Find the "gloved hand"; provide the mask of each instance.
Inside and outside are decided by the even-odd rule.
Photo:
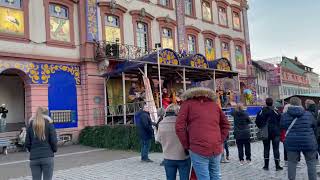
[[[188,155],[189,157],[189,150],[185,149],[184,151],[187,157]]]

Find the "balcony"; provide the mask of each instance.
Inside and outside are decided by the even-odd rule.
[[[98,61],[102,61],[106,59],[111,60],[109,59],[116,60],[127,60],[132,61],[130,60],[135,60],[142,57],[156,52],[156,49],[148,49],[126,44],[122,44],[117,42],[103,41],[95,41],[95,60]],[[188,53],[185,50],[181,52],[176,52],[179,58],[183,58],[185,57],[194,55],[199,53],[192,54]]]
[[[119,42],[101,41],[96,41],[95,44],[95,60],[97,61],[101,61],[106,59],[125,60],[134,60],[136,59],[152,53],[156,52],[156,49],[151,49],[141,48],[136,46],[118,43]]]

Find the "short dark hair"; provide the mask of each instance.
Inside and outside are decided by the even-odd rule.
[[[267,98],[266,101],[266,105],[268,106],[272,106],[273,104],[273,99],[271,98]]]

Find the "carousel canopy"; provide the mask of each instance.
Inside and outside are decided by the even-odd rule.
[[[186,74],[186,78],[194,81],[198,81],[209,80],[213,78],[213,74],[216,78],[220,78],[237,76],[239,74],[232,71],[230,62],[226,58],[222,58],[211,61],[207,61],[206,57],[201,54],[197,54],[183,57],[179,56],[177,53],[170,49],[164,49],[159,52],[160,70],[162,76],[171,76],[176,77],[177,73],[181,75],[184,68]],[[144,65],[147,64],[148,66],[148,76],[158,76],[157,51],[152,53],[144,56],[131,61],[123,60],[115,60],[111,61],[106,73],[101,76],[106,77],[116,77],[120,76],[122,72],[126,73],[128,75],[130,74],[135,75],[140,74],[139,69],[143,70]]]

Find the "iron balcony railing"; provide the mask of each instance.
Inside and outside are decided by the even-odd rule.
[[[95,41],[95,60],[99,61],[103,60],[107,58],[114,59],[132,60],[136,60],[139,58],[153,53],[156,52],[156,49],[143,48],[136,46],[126,44],[118,43],[120,42],[100,41]],[[183,51],[177,53],[179,57],[191,56],[192,54],[187,53],[184,49]]]
[[[116,42],[104,41],[96,41],[95,44],[95,59],[99,61],[99,60],[103,60],[106,58],[124,59],[127,60],[134,60],[136,59],[152,53],[157,51],[155,50],[157,49],[148,49],[135,46],[131,45],[124,44]]]

